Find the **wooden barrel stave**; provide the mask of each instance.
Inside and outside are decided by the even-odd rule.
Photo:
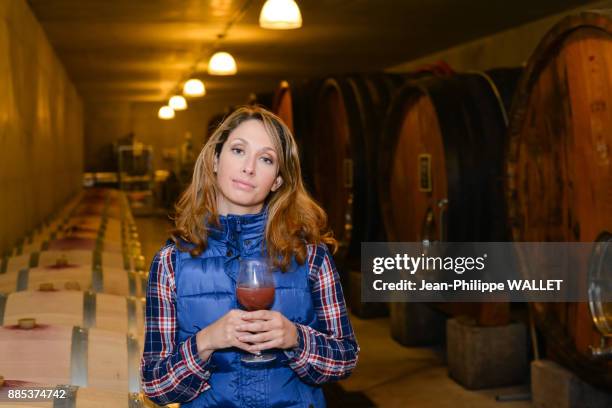
[[[300,162],[304,184],[309,191],[313,192],[313,178],[312,157],[318,153],[317,146],[312,143],[313,135],[313,111],[315,107],[316,99],[316,93],[320,86],[320,80],[314,79],[307,81],[282,81],[275,93],[272,110],[277,114],[290,129],[297,143],[300,153]]]

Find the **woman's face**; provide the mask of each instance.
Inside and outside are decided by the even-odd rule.
[[[271,191],[276,191],[282,183],[282,179],[278,174],[278,156],[271,139],[260,120],[251,119],[242,123],[231,132],[219,155],[215,160],[215,170],[220,194],[217,198],[217,207],[220,215],[233,214],[252,214],[260,211],[266,198]]]

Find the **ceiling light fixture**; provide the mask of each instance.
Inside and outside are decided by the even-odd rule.
[[[183,96],[179,95],[175,95],[170,98],[168,105],[173,109],[173,110],[178,111],[187,109],[187,104],[186,100]]]
[[[164,106],[160,108],[158,112],[158,116],[160,119],[167,120],[171,119],[175,117],[175,113],[173,109],[169,106]]]
[[[302,25],[302,19],[299,7],[294,0],[267,0],[263,7],[262,7],[259,19],[259,24],[261,28],[283,30],[300,28]]]
[[[208,65],[208,73],[211,75],[232,75],[236,74],[237,70],[236,62],[232,55],[226,52],[216,52],[210,59]]]
[[[206,93],[205,87],[202,81],[198,79],[190,79],[184,84],[183,91],[184,95],[193,97],[202,96]]]

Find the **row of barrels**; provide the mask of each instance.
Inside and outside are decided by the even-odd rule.
[[[54,220],[27,239],[18,251],[12,251],[13,256],[4,258],[0,274],[0,401],[8,401],[8,394],[27,396],[29,390],[44,389],[53,395],[50,399],[38,398],[34,406],[42,401],[49,401],[49,406],[123,406],[134,407],[154,405],[140,394],[139,362],[142,352],[144,332],[144,298],[147,279],[136,226],[125,195],[116,190],[86,190],[62,212],[60,219]]]
[[[79,193],[65,204],[62,208],[50,215],[39,225],[32,231],[31,231],[24,237],[18,237],[13,247],[3,252],[2,261],[8,257],[20,255],[23,253],[29,253],[42,245],[46,238],[53,234],[66,219],[76,207],[82,198],[82,194]]]
[[[558,23],[542,40],[524,68],[497,69],[484,72],[454,73],[439,67],[405,75],[348,75],[281,85],[272,108],[291,127],[301,148],[305,178],[312,192],[328,212],[330,225],[341,244],[339,258],[349,303],[359,316],[377,315],[381,305],[360,303],[360,243],[371,241],[405,241],[494,242],[498,241],[601,242],[604,253],[612,240],[612,101],[612,19],[607,12],[591,12],[569,17]],[[530,305],[538,328],[545,339],[547,353],[597,386],[612,387],[612,366],[609,361],[594,359],[590,350],[595,345],[604,356],[612,338],[610,303],[594,303],[535,303]],[[469,312],[483,325],[503,325],[510,319],[509,304],[441,305],[450,314]],[[601,291],[610,286],[610,256],[600,256]],[[408,310],[401,305],[391,305],[392,320],[401,321],[396,315]],[[588,265],[574,272],[586,283]]]
[[[508,234],[504,224],[503,185],[503,155],[507,115],[513,91],[522,69],[499,69],[487,72],[471,73],[399,75],[363,75],[329,78],[323,81],[311,81],[299,88],[298,96],[310,91],[309,98],[299,104],[294,104],[296,97],[287,83],[283,84],[277,100],[277,113],[291,125],[301,146],[306,176],[311,190],[327,211],[330,225],[341,245],[338,260],[343,270],[343,278],[349,289],[349,301],[357,314],[364,316],[374,313],[372,305],[360,305],[360,255],[362,242],[439,240],[446,241],[508,241]],[[308,128],[295,127],[296,122]],[[311,106],[310,112],[304,105]]]

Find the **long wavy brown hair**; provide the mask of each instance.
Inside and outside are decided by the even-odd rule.
[[[219,217],[216,204],[219,189],[214,171],[214,160],[220,153],[231,132],[248,119],[261,121],[271,139],[279,160],[279,173],[284,181],[278,190],[269,194],[266,200],[268,214],[265,235],[270,262],[283,271],[287,271],[293,255],[299,264],[304,264],[307,254],[306,244],[325,243],[333,253],[337,248],[337,242],[328,228],[326,212],[310,197],[303,184],[297,145],[288,127],[274,114],[258,106],[245,106],[239,108],[224,119],[205,144],[196,161],[191,183],[181,196],[175,207],[175,228],[172,232],[172,239],[180,250],[190,252],[192,256],[199,256],[207,247],[208,228],[212,225],[220,228]]]

